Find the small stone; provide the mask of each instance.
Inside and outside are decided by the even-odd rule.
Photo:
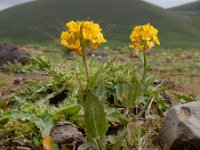
[[[81,133],[77,127],[75,127],[77,126],[71,123],[66,121],[61,121],[63,122],[58,122],[52,129],[50,134],[54,139],[56,143],[61,144],[67,144],[69,146],[73,147],[77,147],[83,143],[85,143],[85,139],[82,132]]]

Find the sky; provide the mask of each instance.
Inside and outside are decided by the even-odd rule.
[[[197,0],[143,0],[154,4],[155,4],[164,8],[168,8],[173,7],[184,4],[196,1],[199,1]]]
[[[33,0],[0,0],[0,10],[2,10],[13,6],[16,5],[23,3],[29,2]]]
[[[180,5],[187,3],[193,2],[198,0],[143,0],[149,2],[162,7],[164,8],[168,8]],[[23,3],[33,1],[31,0],[0,0],[0,10],[2,10],[13,6],[16,5]]]

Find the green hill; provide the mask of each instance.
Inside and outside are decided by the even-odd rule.
[[[183,15],[187,17],[191,26],[193,26],[197,28],[200,28],[200,1],[197,1],[195,2],[183,5],[177,7],[171,8],[172,11],[176,11],[177,12],[181,15]]]
[[[129,35],[132,29],[133,25],[139,25],[149,22],[159,29],[159,35],[161,39],[161,47],[168,48],[200,48],[200,39],[199,28],[191,26],[185,19],[179,16],[179,14],[173,11],[172,12],[139,0],[39,0],[10,8],[0,12],[0,39],[17,43],[26,44],[30,43],[45,44],[54,44],[59,42],[60,32],[65,29],[65,22],[72,20],[93,20],[101,25],[103,29],[105,37],[109,41],[107,44],[114,46],[124,45],[129,43]]]
[[[200,12],[200,1],[195,1],[197,2],[191,2],[193,3],[186,4],[176,7],[171,8],[172,10],[181,11],[187,11],[196,12],[194,11],[198,12],[196,11]]]

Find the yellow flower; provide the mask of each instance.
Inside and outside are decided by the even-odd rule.
[[[77,54],[82,55],[83,55],[82,48],[81,49],[80,39],[79,39],[74,36],[75,35],[71,33],[68,31],[64,31],[66,32],[62,32],[61,35],[61,44],[72,50],[74,50]]]
[[[101,32],[102,30],[99,25],[91,21],[86,21],[78,22],[80,21],[74,22],[75,21],[71,21],[65,24],[67,25],[68,31],[65,31],[61,33],[61,44],[74,51],[78,54],[82,56],[85,54],[84,49],[87,47],[94,49],[92,50],[97,49],[98,46],[102,43],[106,42],[106,40],[104,38],[102,33]]]
[[[136,53],[138,53],[144,50],[149,49],[150,49],[156,45],[154,44],[160,45],[160,42],[157,35],[158,34],[158,30],[152,26],[148,23],[148,24],[142,26],[138,26],[134,27],[132,32],[130,36],[130,41],[131,39],[132,44],[129,45],[130,48],[132,48],[136,49]]]
[[[70,32],[79,33],[80,33],[81,28],[80,30],[81,23],[79,22],[69,21],[71,22],[66,23],[66,27],[68,27]]]
[[[100,41],[98,43],[100,44],[106,41],[105,40],[103,37],[104,40],[102,40],[103,34],[102,36],[101,30],[102,30],[99,25],[92,22],[87,21],[82,23],[82,28],[83,38],[87,44],[88,43],[94,44],[98,42],[96,41]]]
[[[98,49],[96,48],[102,43],[107,42],[104,38],[102,33],[99,32],[97,36],[95,36],[97,37],[93,39],[91,43],[92,50]]]

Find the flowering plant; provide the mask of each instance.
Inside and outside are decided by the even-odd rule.
[[[71,21],[67,23],[66,24],[68,30],[61,33],[61,44],[65,46],[71,50],[74,51],[83,58],[84,65],[87,79],[87,84],[86,89],[79,88],[80,92],[81,91],[79,96],[80,98],[81,106],[82,104],[84,110],[84,114],[85,130],[89,140],[95,144],[97,150],[104,150],[105,148],[105,144],[101,141],[104,141],[104,138],[108,127],[106,117],[106,113],[104,112],[104,108],[99,99],[92,90],[95,90],[91,87],[94,85],[97,78],[99,74],[99,69],[94,76],[90,76],[89,74],[89,70],[86,57],[86,53],[85,49],[87,48],[91,48],[93,50],[97,49],[98,46],[102,43],[106,42],[101,32],[102,30],[99,25],[91,21],[81,21],[73,22],[75,21]],[[81,83],[80,86],[81,88]]]
[[[139,54],[141,52],[143,52],[143,65],[144,69],[143,71],[142,80],[141,80],[143,83],[146,77],[147,71],[147,64],[146,51],[147,49],[151,49],[155,44],[160,45],[160,43],[159,39],[157,35],[158,34],[158,30],[148,23],[149,24],[141,25],[143,26],[138,26],[134,27],[132,33],[130,35],[130,39],[132,43],[129,47],[132,48],[136,49],[136,53]]]
[[[104,38],[102,33],[101,32],[102,30],[98,24],[93,22],[94,21],[80,21],[74,22],[76,21],[71,21],[65,24],[68,29],[67,31],[63,31],[61,34],[61,44],[65,46],[71,50],[76,52],[78,55],[82,56],[85,68],[87,80],[88,84],[89,82],[89,71],[87,63],[86,56],[85,48],[89,47],[90,48],[93,50],[97,49],[98,46],[102,43],[106,42],[106,40]]]

